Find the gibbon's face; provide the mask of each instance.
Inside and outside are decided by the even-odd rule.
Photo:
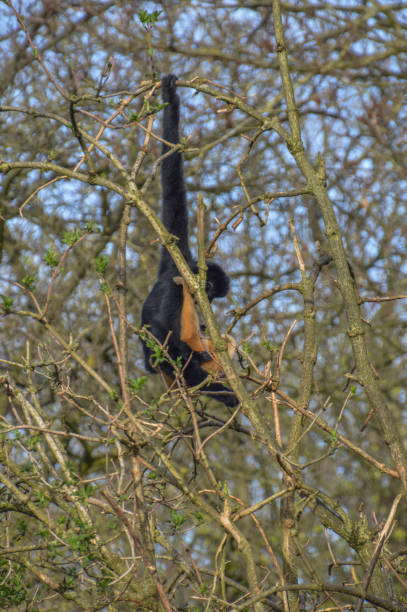
[[[215,287],[213,282],[207,280],[205,289],[209,300],[211,303],[216,296],[216,292]]]
[[[229,288],[229,280],[227,276],[223,270],[219,265],[209,261],[208,266],[206,284],[206,292],[208,296],[209,301],[211,301],[215,298],[219,297],[223,297],[227,295]]]

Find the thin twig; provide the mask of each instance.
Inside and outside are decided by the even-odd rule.
[[[155,585],[163,606],[167,612],[173,612],[162,585],[159,579],[156,567],[152,563],[147,556],[146,552],[132,526],[129,522],[126,516],[122,510],[110,495],[106,491],[102,491],[102,494],[119,518],[131,536],[143,560],[144,565],[150,574]]]
[[[366,595],[375,567],[379,559],[382,548],[391,530],[394,518],[396,514],[398,506],[403,497],[402,493],[396,496],[393,502],[389,513],[385,523],[379,534],[373,554],[372,558],[363,581],[363,588],[365,595]],[[362,597],[355,606],[355,612],[360,612],[366,597]]]

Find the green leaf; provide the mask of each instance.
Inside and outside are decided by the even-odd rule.
[[[272,342],[266,339],[262,342],[262,346],[264,347],[271,352],[275,351],[279,348],[278,347],[272,344]],[[245,351],[248,352],[250,351]]]
[[[80,487],[76,493],[75,494],[81,501],[84,505],[87,505],[87,501],[89,497],[93,494],[96,489],[89,483],[84,486]]]
[[[32,274],[32,275],[27,274],[22,280],[22,283],[26,290],[32,291],[35,287],[36,280],[36,276]]]
[[[58,258],[58,254],[51,246],[47,251],[44,257],[44,261],[50,268],[54,268],[57,267],[59,259]]]
[[[72,247],[84,234],[86,232],[78,228],[74,228],[73,230],[64,232],[64,236],[63,237],[62,242],[70,247]]]
[[[14,301],[14,299],[4,295],[1,295],[2,303],[1,305],[3,309],[5,312],[9,312]]]
[[[157,22],[158,18],[162,11],[155,11],[151,12],[151,13],[143,9],[139,11],[138,16],[140,21],[142,25],[148,28],[152,26]]]
[[[27,446],[29,450],[36,450],[37,447],[40,440],[40,436],[37,434],[32,436],[27,439]]]
[[[246,341],[244,342],[243,342],[241,346],[242,350],[248,354],[249,354],[253,351],[252,350],[248,342]]]
[[[40,491],[37,495],[37,500],[39,500],[35,503],[40,507],[44,508],[48,508],[51,502],[51,501],[46,495],[41,492]]]
[[[171,523],[174,530],[176,530],[180,528],[185,522],[186,521],[186,517],[182,514],[181,513],[177,513],[174,509],[170,508]]]
[[[107,283],[102,283],[101,288],[102,292],[109,296],[111,295],[110,289]]]
[[[147,382],[147,378],[146,376],[142,376],[142,377],[135,379],[129,379],[129,386],[131,390],[136,392],[142,389],[146,382]]]
[[[95,268],[97,273],[103,275],[105,272],[109,263],[109,259],[107,255],[101,255],[94,260],[95,262]]]
[[[85,231],[91,233],[101,233],[101,229],[97,224],[92,221],[90,221],[85,224]]]
[[[330,442],[332,443],[336,443],[338,441],[338,437],[337,432],[338,431],[334,430],[330,432]]]

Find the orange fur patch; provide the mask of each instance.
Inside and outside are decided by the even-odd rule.
[[[199,352],[206,351],[211,355],[212,359],[201,364],[202,369],[210,373],[217,375],[222,373],[222,368],[218,360],[212,344],[211,339],[200,336],[200,331],[199,320],[192,295],[182,277],[176,277],[172,280],[178,284],[182,284],[183,288],[183,304],[181,314],[181,340],[187,344],[194,351]],[[233,339],[227,335],[228,350],[229,356],[232,357],[235,351]]]

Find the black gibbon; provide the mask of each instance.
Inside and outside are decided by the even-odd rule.
[[[221,371],[210,341],[201,337],[199,323],[193,298],[178,271],[167,249],[163,246],[159,265],[158,279],[143,305],[141,325],[145,327],[159,343],[165,345],[168,356],[174,361],[181,360],[183,377],[188,387],[199,385],[207,378],[209,372],[217,374]],[[197,264],[190,252],[188,241],[188,216],[182,154],[177,151],[163,159],[161,170],[163,213],[162,218],[166,229],[178,238],[178,245],[183,255],[194,273],[198,271]],[[163,138],[167,143],[179,144],[179,97],[176,91],[176,76],[171,74],[162,78],[162,100],[167,103],[164,109],[163,128]],[[209,301],[226,296],[229,289],[229,278],[218,264],[207,261],[206,291]],[[200,391],[231,407],[237,405],[238,401],[232,390],[218,382],[209,382]],[[157,372],[152,362],[153,350],[144,339],[143,346],[146,370],[150,372]],[[163,360],[157,366],[164,375],[174,380],[174,368],[168,360]],[[163,154],[169,151],[169,145],[163,144],[162,150]]]

